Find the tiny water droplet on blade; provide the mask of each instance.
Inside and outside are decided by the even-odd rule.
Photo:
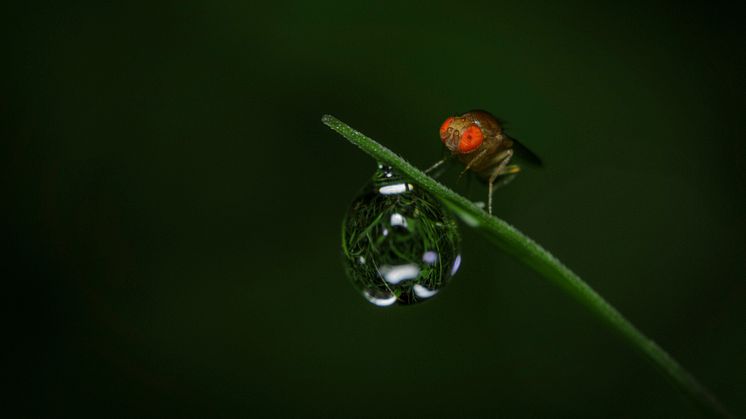
[[[353,284],[368,301],[378,306],[407,305],[426,300],[437,294],[449,281],[458,268],[461,260],[460,251],[460,236],[456,222],[450,214],[434,196],[405,180],[389,167],[380,164],[371,181],[352,202],[343,222],[342,246],[346,270]]]

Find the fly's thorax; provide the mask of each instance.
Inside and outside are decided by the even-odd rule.
[[[502,132],[502,128],[500,123],[495,117],[488,113],[483,111],[470,111],[462,116],[466,118],[471,122],[479,126],[483,131],[487,135],[496,135]]]

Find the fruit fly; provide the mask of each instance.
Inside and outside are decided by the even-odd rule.
[[[440,128],[440,138],[451,154],[428,169],[428,173],[450,158],[455,157],[466,166],[463,172],[472,171],[481,179],[488,183],[488,212],[492,214],[492,195],[496,180],[520,172],[520,166],[509,164],[514,154],[514,150],[528,161],[536,165],[541,165],[541,160],[532,152],[512,138],[508,137],[503,130],[502,123],[487,111],[474,110],[459,116],[451,116],[444,121]]]

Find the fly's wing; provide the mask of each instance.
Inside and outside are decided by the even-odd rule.
[[[509,137],[513,142],[513,146],[515,150],[517,155],[527,162],[538,167],[542,167],[543,163],[541,159],[533,152],[528,148],[513,137]]]
[[[513,142],[513,146],[517,155],[521,158],[528,163],[540,167],[544,166],[543,165],[542,161],[538,156],[519,141],[512,137],[508,136]],[[479,112],[484,113],[492,117],[502,128],[502,132],[505,136],[505,130],[506,122],[501,119],[496,117],[489,112],[483,110],[477,109],[469,112]]]
[[[513,137],[507,136],[512,140],[514,144],[514,148],[517,155],[530,164],[539,167],[543,166],[542,160],[533,152]],[[492,117],[503,129],[502,131],[504,135],[505,133],[504,129],[506,125],[506,122],[503,120],[494,116],[494,115],[487,111],[479,109],[476,109],[469,112],[480,112],[488,115]]]

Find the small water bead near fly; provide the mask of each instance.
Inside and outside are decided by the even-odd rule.
[[[433,297],[445,286],[460,266],[460,236],[454,219],[434,196],[405,180],[390,168],[380,164],[371,181],[353,201],[343,222],[342,235],[342,247],[347,272],[353,284],[367,300],[378,306],[405,305],[416,303]]]

